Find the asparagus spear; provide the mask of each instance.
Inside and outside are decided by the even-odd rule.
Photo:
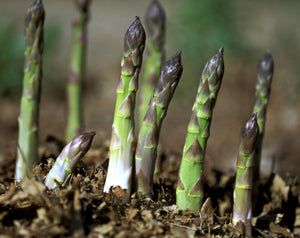
[[[157,148],[161,125],[163,120],[166,115],[168,107],[178,83],[182,73],[181,56],[181,52],[179,51],[168,61],[163,66],[156,86],[154,90],[150,101],[148,110],[141,125],[138,142],[135,160],[136,166],[136,190],[146,196],[152,194],[153,176],[155,163],[157,152]]]
[[[110,157],[108,171],[104,188],[104,192],[109,192],[110,186],[119,186],[124,189],[128,189],[128,194],[131,194],[132,168],[135,145],[134,130],[134,114],[136,93],[138,85],[138,78],[142,61],[143,52],[145,44],[145,33],[139,18],[137,17],[125,34],[124,41],[124,47],[123,58],[121,62],[121,77],[116,91],[117,95],[112,131],[112,135],[110,149]]]
[[[77,9],[76,16],[72,24],[72,48],[70,62],[70,68],[71,68],[67,87],[68,101],[68,107],[69,111],[66,132],[66,140],[68,141],[83,130],[83,122],[82,99],[82,87],[84,78],[85,64],[86,47],[87,39],[87,33],[88,9],[91,0],[75,0],[76,7]]]
[[[233,197],[234,201],[233,210],[233,224],[235,224],[239,221],[243,222],[245,226],[245,232],[250,238],[252,234],[251,230],[252,210],[251,194],[252,190],[253,179],[253,175],[255,164],[255,152],[258,139],[259,127],[257,121],[257,117],[255,113],[250,119],[243,127],[240,134],[240,143],[236,166],[237,170],[234,192]]]
[[[83,133],[74,137],[64,148],[56,160],[56,161],[46,177],[45,184],[49,189],[53,189],[59,186],[64,186],[69,180],[76,165],[82,157],[86,154],[90,147],[94,136],[95,136],[95,132],[91,132],[87,133]]]
[[[191,119],[187,129],[187,133],[179,175],[179,179],[176,194],[176,202],[180,209],[190,209],[196,212],[200,210],[203,202],[203,167],[205,156],[207,140],[209,136],[213,110],[221,84],[224,71],[223,54],[223,47],[221,47],[217,53],[207,62],[202,73],[196,98],[193,107]]]
[[[158,79],[162,65],[165,59],[164,43],[165,39],[165,14],[164,10],[160,4],[158,0],[153,0],[149,6],[147,10],[146,17],[146,30],[147,34],[146,45],[146,56],[144,60],[144,72],[141,83],[141,104],[139,108],[139,114],[140,125],[141,125],[148,108],[148,105],[156,83]]]
[[[264,129],[266,120],[266,112],[270,94],[270,89],[272,80],[274,65],[273,59],[271,53],[266,53],[260,61],[258,65],[258,69],[257,80],[255,90],[255,100],[253,109],[253,113],[257,113],[257,122],[259,127],[259,131],[257,148],[255,154],[255,160],[256,166],[254,172],[255,180],[258,181],[259,179],[259,174],[261,155],[262,146],[264,133]]]
[[[43,37],[43,29],[45,14],[42,2],[41,0],[37,0],[28,8],[25,19],[25,57],[24,68],[23,89],[20,110],[20,115],[18,119],[19,129],[18,143],[19,147],[16,164],[15,175],[16,182],[20,182],[27,174],[27,168],[32,171],[34,164],[38,158],[38,143],[39,121],[39,107],[41,90],[42,70]]]
[[[165,52],[164,48],[165,40],[165,20],[166,22],[165,12],[158,0],[152,0],[147,10],[146,15],[146,30],[147,34],[146,45],[146,56],[144,60],[144,71],[143,76],[141,82],[141,103],[139,109],[139,125],[141,126],[144,117],[147,111],[149,102],[159,76],[162,65],[165,60]],[[160,155],[156,158],[155,170],[155,174],[160,172],[162,164]],[[160,146],[158,146],[158,151],[160,150]]]

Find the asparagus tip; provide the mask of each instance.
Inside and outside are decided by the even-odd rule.
[[[90,0],[76,0],[75,2],[78,8],[82,10],[82,11],[86,13],[88,10],[88,6],[90,2]]]
[[[27,13],[27,23],[31,21],[31,17],[34,13],[35,18],[35,22],[39,22],[40,20],[44,21],[45,13],[43,5],[42,0],[37,0],[28,8]]]
[[[71,140],[71,145],[73,153],[75,154],[80,152],[84,154],[88,151],[90,147],[94,136],[95,136],[95,132],[90,132],[86,133],[83,133],[76,136]]]
[[[259,63],[258,66],[258,73],[261,74],[268,74],[273,73],[274,65],[274,63],[273,58],[271,52],[268,51],[262,58]]]
[[[206,78],[210,75],[212,75],[212,77],[209,77],[210,84],[214,85],[222,81],[223,76],[224,72],[224,62],[223,57],[224,47],[221,47],[218,51],[206,64],[204,68],[202,73],[202,77],[205,79]]]
[[[178,58],[178,61],[181,61],[181,50],[177,51],[176,54],[171,58]]]
[[[165,64],[170,65],[175,65],[173,66],[179,65],[180,67],[179,66],[179,71],[182,71],[181,58],[181,51],[179,51],[181,50],[177,51],[175,55]]]
[[[156,22],[163,22],[165,18],[165,13],[163,8],[159,2],[158,0],[153,0],[150,4],[147,10],[146,17],[147,20],[154,20]]]
[[[245,129],[247,132],[247,134],[254,134],[252,133],[256,131],[255,130],[257,123],[257,113],[255,113],[251,116],[250,120],[246,123]]]
[[[183,68],[181,62],[181,51],[178,51],[172,58],[163,65],[161,72],[161,74],[165,74],[166,76],[164,77],[169,79],[164,81],[164,83],[178,81],[180,78]],[[163,78],[162,76],[161,79]],[[162,83],[161,81],[160,83]]]
[[[36,0],[34,4],[34,5],[38,5],[42,4],[42,0]]]
[[[146,36],[144,29],[138,16],[136,16],[135,20],[130,26],[125,34],[124,38],[125,48],[134,49],[141,45],[144,45],[145,40]]]
[[[84,153],[88,151],[91,145],[93,139],[96,134],[93,130],[92,132],[84,133],[78,136],[80,138],[81,142],[81,151],[85,152]]]
[[[259,131],[259,129],[257,121],[257,113],[253,114],[249,120],[242,129],[241,132],[241,138],[243,138],[243,142],[244,150],[247,151],[252,151],[253,146],[255,146],[255,142],[257,138]]]
[[[218,52],[219,54],[223,54],[224,50],[224,47],[222,45]]]
[[[153,0],[148,7],[146,12],[145,21],[147,33],[147,39],[152,42],[154,48],[161,52],[163,52],[165,37],[165,30],[166,16],[165,12],[163,8],[160,4],[158,0]],[[162,58],[161,61],[165,61]]]

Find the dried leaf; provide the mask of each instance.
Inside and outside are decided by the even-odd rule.
[[[139,211],[139,209],[135,208],[127,208],[125,211],[126,216],[128,220],[129,221],[133,220],[138,213]]]
[[[151,211],[149,210],[145,210],[141,212],[141,216],[143,220],[147,223],[152,221],[153,216]]]
[[[171,233],[172,237],[176,237],[180,238],[185,237],[190,238],[195,237],[195,234],[197,230],[195,228],[191,228],[189,227],[176,224],[172,223],[174,224],[171,224]]]
[[[297,207],[297,208],[295,212],[296,216],[294,226],[299,226],[300,228],[300,207]]]
[[[290,188],[282,178],[277,174],[274,176],[273,183],[271,188],[271,192],[276,194],[279,195],[283,196],[284,201],[287,202],[288,200],[288,196],[290,189]]]
[[[30,195],[41,205],[47,203],[49,204],[48,197],[43,193],[47,190],[46,189],[45,185],[32,179],[25,178],[21,184],[21,187],[23,191]]]
[[[14,183],[11,183],[9,189],[6,193],[1,195],[0,198],[0,204],[4,203],[11,199],[15,192],[15,187]]]
[[[114,222],[106,224],[99,226],[95,227],[92,232],[98,234],[107,235],[114,230]]]
[[[41,208],[37,209],[38,220],[39,219],[45,221],[45,223],[48,223],[49,219],[48,221],[47,210],[44,208]]]
[[[235,233],[239,236],[245,234],[245,226],[243,222],[239,221],[238,221],[236,225],[234,226],[236,230]]]
[[[178,206],[174,204],[175,205],[167,206],[163,207],[163,210],[170,214],[171,216],[175,215],[179,213],[179,208]]]
[[[113,190],[112,189],[114,195],[119,198],[122,198],[128,195],[128,190],[126,189],[122,189],[121,187],[117,186],[118,187],[114,187]]]
[[[293,236],[289,229],[287,228],[285,228],[275,224],[274,222],[271,222],[269,226],[271,232],[274,232],[272,233],[283,235],[283,236],[288,238],[292,238]]]

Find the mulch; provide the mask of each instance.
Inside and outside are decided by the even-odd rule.
[[[236,227],[231,223],[232,211],[232,197],[234,185],[234,173],[227,174],[214,170],[206,171],[205,192],[205,202],[201,210],[196,213],[189,210],[182,211],[177,208],[175,195],[180,158],[180,154],[172,154],[162,155],[162,171],[155,175],[154,192],[152,199],[133,194],[129,203],[125,204],[121,203],[122,197],[126,195],[126,191],[118,187],[113,189],[108,193],[103,193],[103,188],[108,162],[108,147],[104,145],[97,149],[89,151],[77,168],[70,183],[67,187],[48,190],[43,183],[43,179],[48,172],[62,146],[61,142],[51,138],[46,145],[40,150],[41,160],[32,173],[31,178],[27,178],[21,183],[15,185],[13,178],[14,174],[15,153],[13,148],[7,148],[4,154],[0,159],[0,231],[1,237],[157,237],[244,237],[244,226],[240,222]],[[276,174],[272,174],[268,177],[261,180],[260,184],[256,207],[257,213],[253,219],[253,237],[300,237],[300,201],[299,185],[296,177],[288,174],[284,178]]]

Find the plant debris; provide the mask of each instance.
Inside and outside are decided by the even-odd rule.
[[[0,160],[0,233],[7,236],[34,237],[55,237],[59,236],[74,237],[226,237],[244,237],[244,227],[241,222],[235,226],[231,223],[232,209],[232,199],[234,176],[215,171],[207,171],[205,186],[205,202],[199,212],[194,212],[190,210],[179,210],[175,203],[175,194],[179,164],[179,160],[174,159],[175,155],[166,156],[163,162],[163,171],[155,177],[154,195],[152,199],[143,198],[137,194],[132,194],[130,203],[124,204],[121,198],[128,192],[118,187],[111,189],[109,193],[103,193],[103,189],[107,167],[107,161],[103,162],[103,157],[109,149],[104,147],[100,150],[90,151],[83,159],[82,163],[77,167],[69,185],[65,188],[57,188],[49,191],[42,182],[53,162],[52,157],[44,158],[34,169],[32,178],[26,178],[22,183],[15,185],[12,179],[14,170],[15,154],[8,151]],[[274,174],[260,184],[258,199],[260,211],[258,216],[253,218],[253,237],[299,237],[300,226],[299,184],[295,177],[289,176],[282,178],[278,174]],[[57,152],[48,152],[47,147],[42,150],[44,154],[50,155]],[[99,166],[99,159],[104,163]]]

